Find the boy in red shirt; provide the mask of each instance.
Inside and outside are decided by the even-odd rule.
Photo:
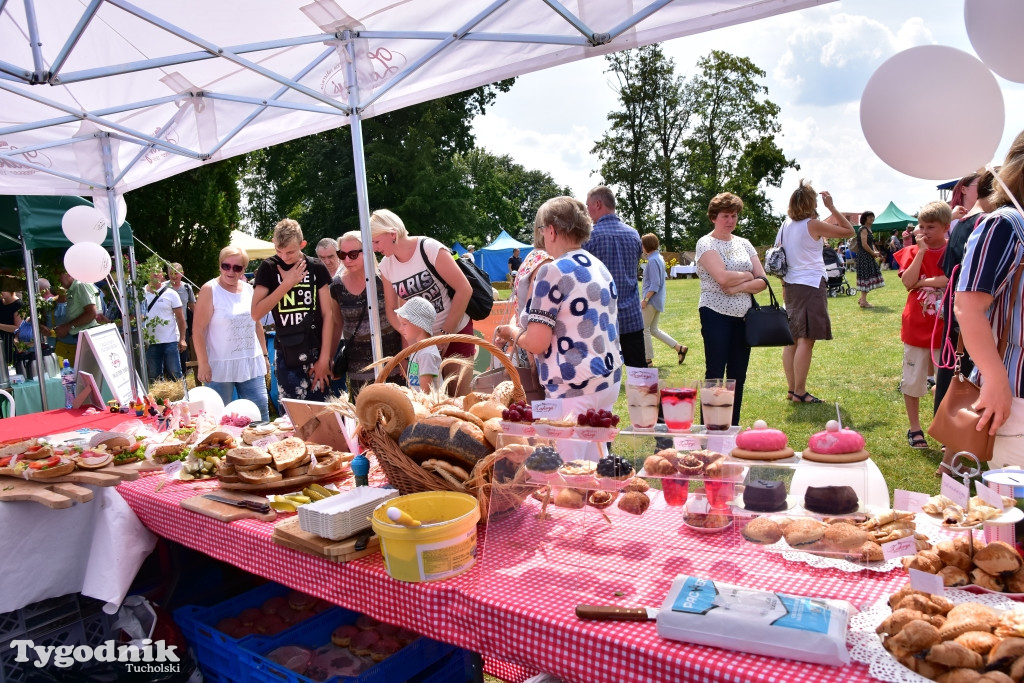
[[[929,447],[920,424],[919,408],[920,398],[928,393],[927,378],[929,373],[931,349],[935,346],[932,339],[936,318],[941,309],[941,297],[948,280],[941,267],[946,245],[946,236],[951,220],[951,209],[945,202],[936,201],[928,204],[918,213],[918,225],[914,232],[917,243],[902,249],[893,256],[899,265],[900,278],[908,291],[907,300],[902,316],[901,333],[904,349],[901,390],[903,395],[910,428],[907,434],[908,443],[913,448],[924,449]]]

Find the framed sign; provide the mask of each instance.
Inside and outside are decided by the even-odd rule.
[[[128,405],[135,399],[126,350],[118,327],[112,323],[83,330],[79,333],[76,357],[74,366],[77,373],[77,391],[82,392],[87,386],[83,371],[94,378],[102,377],[112,396],[123,405]],[[146,390],[136,373],[134,378],[139,396],[146,395]]]

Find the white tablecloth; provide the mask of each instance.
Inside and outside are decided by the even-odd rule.
[[[671,267],[670,271],[670,277],[675,278],[682,276],[696,275],[696,266],[692,265],[679,265]]]
[[[0,613],[12,611],[41,600],[76,592],[116,605],[121,603],[144,560],[153,549],[157,537],[147,530],[114,487],[90,487],[95,493],[93,500],[64,509],[52,509],[32,501],[0,502],[0,572],[7,590],[0,591]]]

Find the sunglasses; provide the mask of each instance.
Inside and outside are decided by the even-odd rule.
[[[241,265],[225,263],[221,263],[220,266],[221,270],[226,272],[231,271],[235,273],[241,273],[244,271],[244,267]]]
[[[363,251],[362,249],[357,249],[346,252],[342,251],[336,251],[339,259],[357,260]]]

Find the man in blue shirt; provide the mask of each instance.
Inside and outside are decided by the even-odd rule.
[[[624,365],[631,367],[646,368],[646,358],[643,335],[644,327],[638,288],[638,277],[639,263],[642,253],[641,239],[637,231],[624,223],[615,213],[615,198],[610,188],[598,185],[588,193],[586,204],[593,226],[591,238],[581,246],[600,260],[608,268],[616,285],[618,310],[617,318],[621,349]]]

